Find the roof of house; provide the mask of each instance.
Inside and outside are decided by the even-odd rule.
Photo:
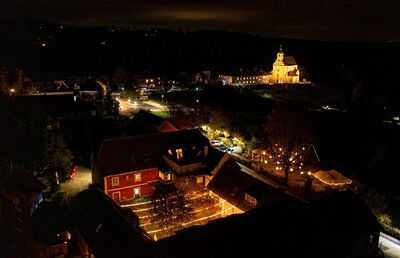
[[[186,148],[191,148],[194,146],[210,146],[208,139],[197,129],[192,129],[190,130],[182,130],[178,131],[154,134],[150,134],[130,137],[112,139],[104,140],[97,154],[97,161],[101,168],[101,176],[105,176],[124,172],[133,171],[156,167],[161,168],[166,166],[161,155],[165,155],[169,149]]]
[[[102,192],[94,187],[93,187],[78,194],[70,203],[72,217],[79,231],[90,247],[96,257],[132,257],[133,254],[136,257],[145,257],[146,245],[151,239],[138,227],[138,223],[132,223],[133,218],[131,213],[128,214],[119,207],[107,196]],[[136,215],[136,221],[138,220]]]
[[[293,56],[285,56],[283,61],[285,65],[297,65],[297,63],[294,58]]]
[[[164,118],[160,117],[149,112],[141,109],[134,116],[129,122],[127,125],[127,130],[130,135],[138,135],[154,133],[160,132],[159,131],[160,126],[166,122],[167,122]]]
[[[224,163],[208,185],[208,189],[209,189],[220,197],[243,211],[247,211],[254,208],[254,205],[245,200],[245,193],[258,200],[256,207],[274,203],[289,198],[287,195],[280,192],[272,186],[268,185],[261,181],[242,171],[242,167],[238,163],[233,160],[229,160]]]
[[[29,171],[19,167],[14,169],[7,179],[7,187],[12,189],[13,190],[28,195],[34,193],[40,193],[45,187],[45,185],[35,176]]]
[[[379,237],[379,224],[365,203],[352,192],[340,192],[310,204],[302,203],[294,199],[288,199],[274,205],[257,208],[242,214],[235,215],[212,221],[203,226],[198,226],[185,229],[170,237],[157,241],[153,251],[165,257],[257,257],[263,253],[275,257],[358,257],[377,250],[377,241],[372,243],[370,248],[370,236]]]

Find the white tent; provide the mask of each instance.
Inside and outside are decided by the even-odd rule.
[[[328,171],[321,170],[313,174],[314,177],[318,179],[323,183],[332,186],[340,186],[352,184],[352,180],[347,178],[339,172],[333,169]]]

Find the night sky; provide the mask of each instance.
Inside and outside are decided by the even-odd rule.
[[[217,29],[246,32],[264,36],[306,39],[341,40],[396,41],[400,41],[400,1],[392,0],[280,0],[213,1],[205,0],[200,1],[158,0],[116,0],[112,1],[100,0],[0,0],[0,17],[18,19],[22,18],[37,19],[60,22],[75,25],[90,26],[107,25],[126,26],[140,28],[164,28],[176,30]]]

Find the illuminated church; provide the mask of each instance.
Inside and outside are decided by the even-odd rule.
[[[277,54],[277,58],[273,64],[273,69],[271,72],[267,72],[263,74],[251,75],[237,76],[219,75],[219,80],[224,84],[236,85],[238,86],[243,85],[266,84],[295,84],[300,83],[300,72],[297,64],[293,56],[285,56],[281,45]]]
[[[280,46],[280,50],[277,54],[277,58],[273,65],[273,69],[271,73],[269,81],[271,82],[269,83],[299,83],[299,79],[300,73],[298,69],[298,66],[294,58],[295,57],[289,56],[285,57],[283,52],[282,50],[282,46]]]

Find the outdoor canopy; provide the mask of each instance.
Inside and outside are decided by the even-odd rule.
[[[351,182],[353,181],[347,178],[339,172],[333,169],[328,171],[321,170],[313,174],[314,177],[318,179],[322,182],[328,185],[335,186],[339,186],[349,184],[353,183]]]

